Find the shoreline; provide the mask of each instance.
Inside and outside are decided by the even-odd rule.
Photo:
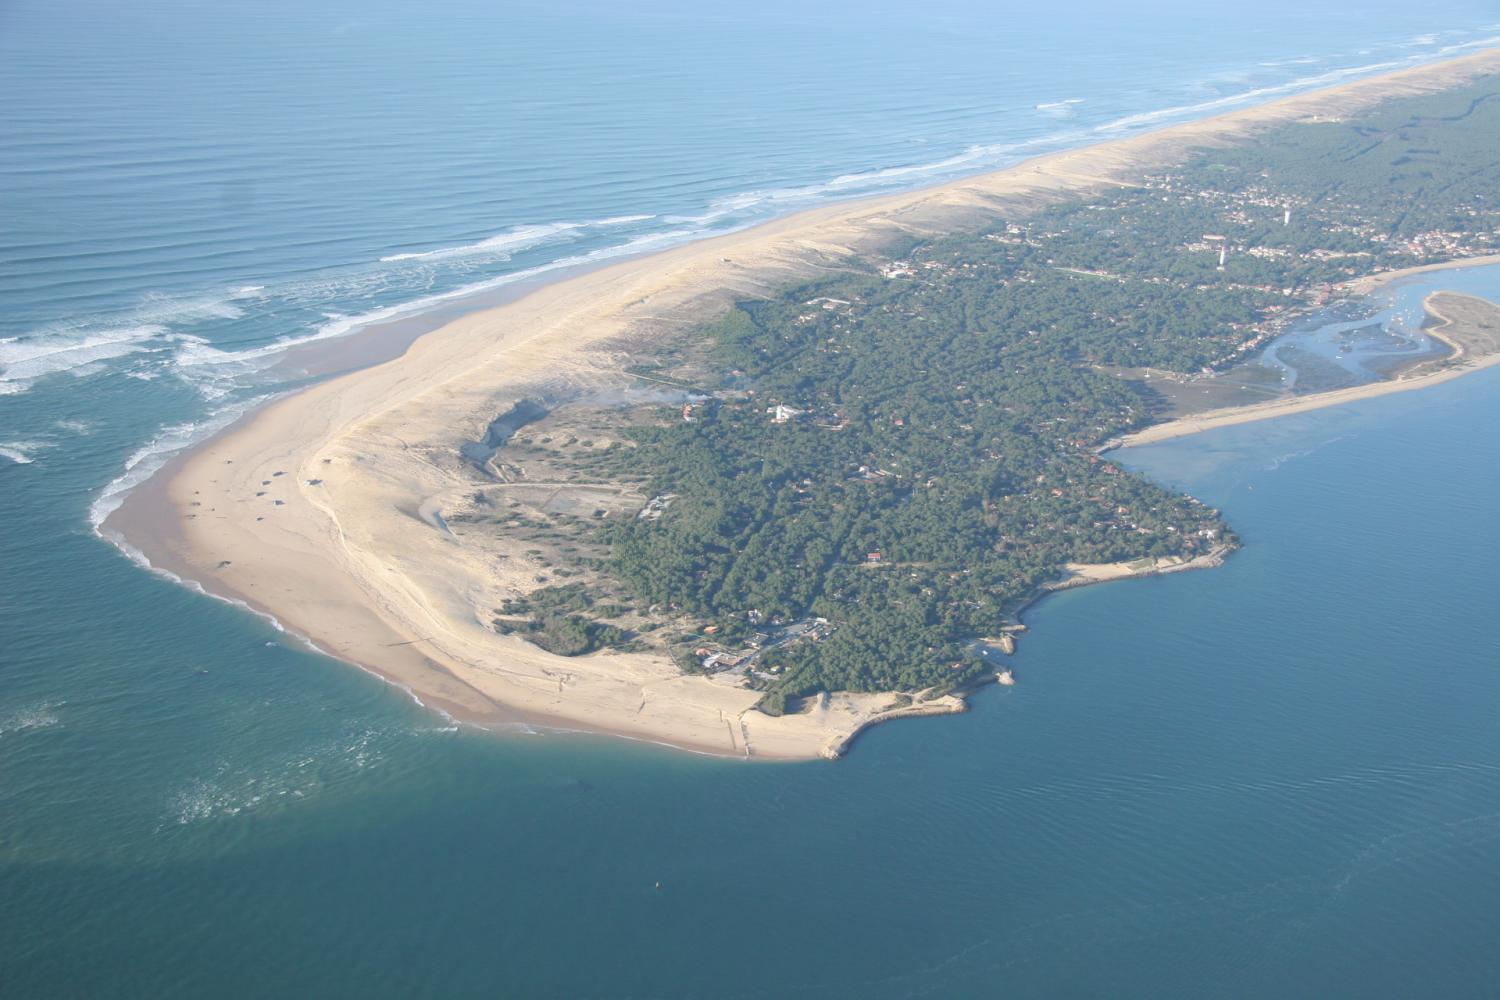
[[[1043,586],[1042,590],[1028,605],[1048,594],[1100,583],[1165,575],[1186,571],[1220,567],[1237,546],[1222,543],[1208,552],[1190,559],[1179,557],[1166,559],[1146,557],[1130,561],[1095,564],[1068,564],[1065,568],[1068,575]]]
[[[515,723],[629,737],[717,755],[791,759],[839,756],[865,727],[894,718],[964,710],[955,694],[920,702],[898,693],[821,696],[799,713],[773,718],[753,710],[757,693],[689,674],[651,654],[600,653],[578,658],[559,657],[485,628],[484,611],[525,588],[537,569],[498,539],[492,547],[462,543],[424,523],[416,511],[460,495],[468,484],[454,454],[460,441],[477,439],[491,417],[542,385],[591,390],[629,384],[629,351],[736,299],[835,267],[897,235],[937,233],[1135,180],[1204,146],[1244,140],[1263,127],[1356,110],[1386,98],[1441,90],[1500,67],[1500,53],[1489,51],[1361,80],[1198,121],[1027,160],[1006,169],[910,192],[824,206],[729,234],[614,263],[541,285],[500,306],[464,315],[409,342],[401,355],[326,379],[254,410],[201,444],[175,457],[101,522],[99,532],[117,534],[154,567],[267,616],[331,657],[361,666],[461,721],[487,727]],[[1442,379],[1428,375],[1394,392]]]
[[[1500,264],[1500,254],[1490,254],[1452,260],[1420,266],[1395,270],[1352,280],[1344,285],[1347,291],[1355,295],[1367,295],[1388,284],[1412,276],[1434,272]]]

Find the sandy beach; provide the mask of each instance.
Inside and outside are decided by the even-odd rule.
[[[488,628],[494,607],[535,587],[538,568],[518,539],[456,537],[431,516],[461,502],[474,485],[474,471],[457,456],[460,443],[480,439],[495,416],[539,389],[572,392],[628,385],[630,353],[741,298],[834,267],[898,235],[936,233],[1138,179],[1206,145],[1233,143],[1279,123],[1344,115],[1387,98],[1443,89],[1500,69],[1500,53],[1486,52],[1269,103],[1215,118],[1027,161],[1005,170],[910,193],[820,208],[734,234],[605,267],[535,290],[514,302],[462,317],[419,338],[398,358],[330,379],[260,409],[174,462],[132,495],[104,524],[157,566],[267,614],[329,653],[406,687],[423,702],[480,725],[523,722],[623,736],[723,755],[789,759],[837,756],[863,727],[890,718],[961,711],[964,703],[954,695],[914,702],[898,693],[824,696],[796,714],[773,718],[753,710],[758,694],[730,682],[683,674],[659,656],[608,652],[566,659]],[[1125,442],[1133,444],[1430,385],[1500,359],[1491,357],[1418,377],[1215,413],[1147,429]]]
[[[1500,255],[1485,255],[1475,257],[1463,258],[1427,265],[1384,272],[1351,281],[1345,287],[1350,293],[1358,295],[1368,294],[1378,288],[1398,280],[1416,275],[1468,267],[1500,264]]]
[[[1053,591],[1124,579],[1163,575],[1197,569],[1213,568],[1221,565],[1232,548],[1222,546],[1191,559],[1183,557],[1144,558],[1121,562],[1088,564],[1082,563],[1065,564],[1063,577],[1047,585],[1047,589]]]

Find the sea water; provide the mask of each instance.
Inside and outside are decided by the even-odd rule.
[[[972,4],[375,4],[20,3],[0,7],[0,697],[0,994],[9,995],[374,995],[627,996],[1484,995],[1496,980],[1500,751],[1493,738],[1500,655],[1487,612],[1495,589],[1498,375],[1138,450],[1135,466],[1221,507],[1248,544],[1220,570],[1071,591],[1036,606],[1016,664],[1020,685],[980,692],[969,715],[880,727],[839,764],[747,765],[612,740],[519,731],[498,738],[457,729],[378,680],[309,653],[271,624],[147,572],[95,533],[98,518],[165,457],[285,384],[275,364],[287,347],[583,263],[669,245],[833,199],[911,186],[1304,88],[1465,51],[1500,32],[1486,3],[1364,4],[1357,17],[1298,4],[1018,7]],[[1464,290],[1500,295],[1483,275]]]

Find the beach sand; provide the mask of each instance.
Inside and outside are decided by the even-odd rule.
[[[683,674],[657,655],[605,652],[578,658],[558,657],[486,627],[501,601],[535,588],[535,570],[503,536],[485,545],[444,531],[429,517],[474,488],[473,472],[456,455],[460,443],[480,439],[489,420],[543,386],[572,391],[628,384],[626,353],[635,345],[701,320],[730,301],[833,268],[899,234],[940,232],[1139,178],[1181,159],[1196,147],[1236,142],[1282,122],[1342,116],[1386,98],[1443,89],[1500,69],[1500,54],[1488,52],[1300,96],[1198,122],[1024,162],[1005,170],[916,192],[820,208],[738,233],[623,262],[552,284],[498,308],[465,316],[417,339],[401,357],[314,385],[256,412],[169,465],[108,518],[102,530],[120,535],[159,567],[271,616],[332,655],[373,671],[458,718],[484,725],[518,721],[625,736],[718,754],[794,759],[838,755],[864,726],[889,718],[963,710],[953,695],[913,704],[896,694],[822,696],[797,713],[773,719],[752,709],[758,694],[724,681]],[[1347,392],[1355,399],[1409,386],[1379,384]],[[1294,413],[1309,402],[1274,404]]]
[[[1064,576],[1046,586],[1048,590],[1063,590],[1091,584],[1133,578],[1162,575],[1191,570],[1219,567],[1231,550],[1228,546],[1220,546],[1202,555],[1191,558],[1181,557],[1144,557],[1135,560],[1107,563],[1069,563],[1064,566]]]

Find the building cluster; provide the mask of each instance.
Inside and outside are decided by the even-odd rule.
[[[734,648],[713,638],[721,631],[718,626],[711,625],[702,629],[705,639],[692,651],[700,668],[708,672],[752,671],[765,652],[799,641],[820,642],[829,637],[838,627],[822,617],[814,617],[783,625],[773,622],[743,640],[743,645]],[[757,611],[747,612],[747,619],[757,624],[764,616]],[[780,667],[770,667],[769,673],[779,672]]]
[[[1472,207],[1462,213],[1477,224],[1461,229],[1433,230],[1400,237],[1364,220],[1371,215],[1361,205],[1325,201],[1313,206],[1302,199],[1255,185],[1236,192],[1209,188],[1190,190],[1182,177],[1171,175],[1149,179],[1144,186],[1164,201],[1189,200],[1214,204],[1217,216],[1232,228],[1225,234],[1210,234],[1182,246],[1186,252],[1220,254],[1230,258],[1239,253],[1261,260],[1297,259],[1325,263],[1344,260],[1353,264],[1379,257],[1398,255],[1412,258],[1415,264],[1493,253],[1500,248],[1500,240],[1493,231],[1500,212],[1485,204]],[[1281,228],[1310,217],[1320,231],[1335,237],[1349,237],[1353,240],[1334,240],[1337,246],[1296,249],[1264,242],[1248,246],[1249,239],[1235,239],[1234,230]],[[1352,276],[1357,272],[1353,266],[1347,272]]]

